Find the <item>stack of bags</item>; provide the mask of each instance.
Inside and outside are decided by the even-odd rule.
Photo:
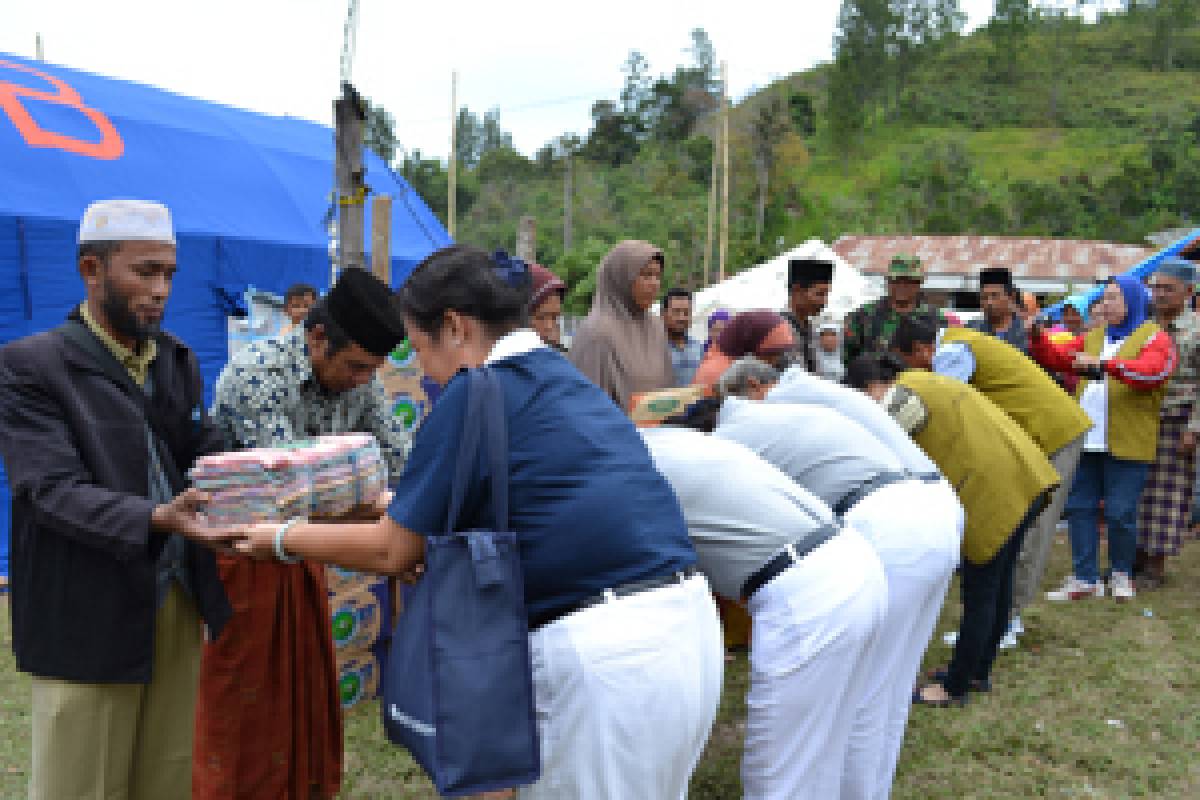
[[[189,473],[193,486],[210,496],[206,512],[209,523],[218,526],[232,526],[318,516],[333,517],[349,513],[357,507],[373,505],[386,487],[386,468],[377,441],[369,434],[354,433],[324,436],[280,448],[256,449],[201,457]]]
[[[343,708],[348,709],[363,701],[372,699],[378,695],[381,666],[385,660],[391,632],[393,604],[389,581],[385,578],[353,572],[334,567],[326,567],[331,617],[331,630],[338,676],[338,694]]]

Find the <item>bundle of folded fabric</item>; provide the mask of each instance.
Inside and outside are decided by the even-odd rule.
[[[194,487],[210,496],[206,514],[212,525],[231,525],[279,521],[300,517],[344,515],[359,507],[372,505],[378,500],[386,485],[386,468],[377,442],[372,435],[355,433],[325,436],[297,442],[287,447],[249,450],[213,455],[199,458],[189,474]]]

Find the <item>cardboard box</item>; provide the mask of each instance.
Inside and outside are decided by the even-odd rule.
[[[363,589],[353,592],[340,594],[331,599],[331,632],[335,647],[340,650],[367,650],[376,643],[384,629],[384,617],[386,610],[382,606],[376,594],[369,589]]]
[[[367,651],[356,655],[343,661],[339,659],[337,681],[338,695],[343,709],[349,709],[361,702],[377,697],[380,689],[381,669],[379,662],[371,652]]]
[[[694,386],[659,391],[635,395],[632,402],[631,420],[639,427],[651,427],[659,425],[663,420],[683,413],[689,406],[703,398],[705,391],[703,387]]]

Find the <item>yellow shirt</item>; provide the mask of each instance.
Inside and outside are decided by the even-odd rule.
[[[82,318],[91,331],[99,338],[127,371],[138,386],[145,386],[149,367],[157,355],[157,343],[153,338],[142,343],[141,352],[134,352],[120,343],[98,324],[91,315],[87,304],[85,301],[80,308]]]

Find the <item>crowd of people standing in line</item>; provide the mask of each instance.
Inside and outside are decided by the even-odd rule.
[[[1196,274],[1190,261],[1168,261],[1150,286],[1118,276],[1093,309],[1071,305],[1057,327],[1026,313],[1006,269],[980,275],[984,319],[964,328],[922,301],[920,260],[900,256],[888,266],[888,294],[835,325],[821,318],[835,267],[817,258],[789,264],[787,310],[713,314],[705,343],[691,340],[691,296],[661,288],[665,254],[649,242],[621,241],[598,266],[594,304],[567,351],[560,338],[564,282],[547,269],[457,244],[427,257],[396,292],[363,271],[347,270],[324,298],[308,286],[287,293],[292,329],[238,352],[220,374],[212,407],[205,408],[194,354],[159,326],[177,266],[169,210],[153,202],[107,201],[91,206],[80,223],[78,265],[87,295],[62,327],[0,347],[0,447],[13,489],[13,645],[19,669],[33,675],[31,798],[333,798],[341,785],[342,733],[330,641],[323,564],[420,580],[425,537],[445,528],[468,400],[462,370],[489,369],[503,392],[509,456],[509,527],[519,535],[542,762],[541,779],[515,791],[520,798],[683,798],[717,715],[726,646],[744,637],[751,664],[742,778],[746,798],[883,798],[889,795],[911,706],[966,706],[973,692],[988,692],[999,646],[1040,591],[1055,529],[1066,516],[1073,572],[1049,600],[1127,599],[1166,580],[1166,564],[1190,533],[1200,373],[1200,326],[1187,306]],[[318,434],[365,431],[379,439],[390,473],[387,503],[345,519],[213,529],[184,476],[197,457],[222,450],[286,444]],[[390,414],[376,371],[403,338],[444,393],[413,437]],[[963,611],[951,661],[922,680],[919,667],[956,569],[961,573]],[[656,426],[637,429],[628,417],[644,394],[694,386],[703,398]],[[492,525],[489,466],[460,465],[469,479],[458,527]],[[1108,527],[1110,576],[1098,572],[1098,518]]]

